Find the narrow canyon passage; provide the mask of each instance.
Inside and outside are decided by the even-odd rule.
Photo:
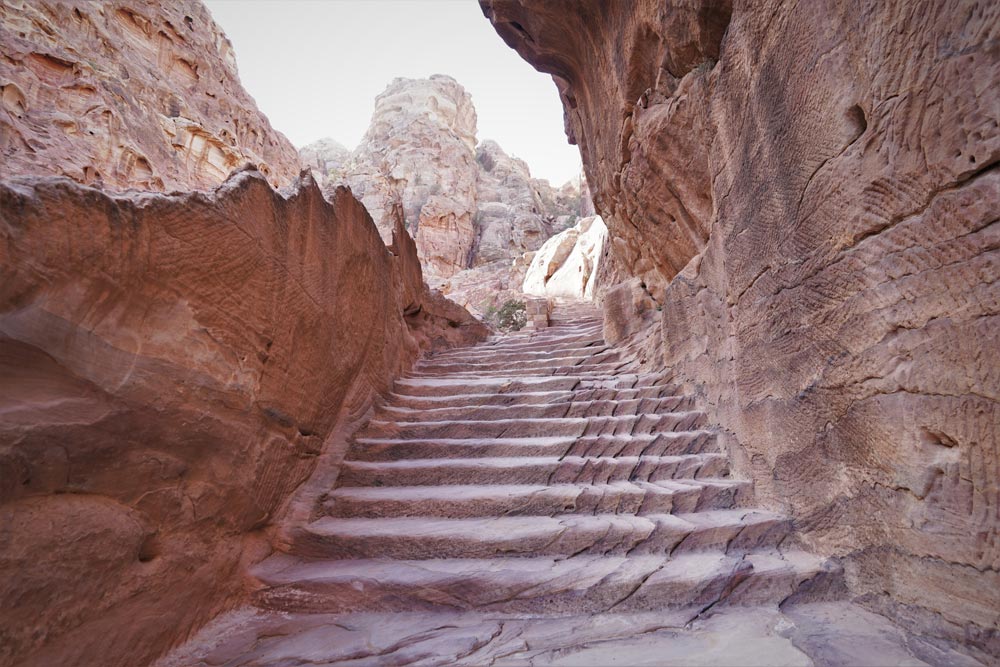
[[[625,353],[604,343],[600,313],[591,303],[558,306],[550,328],[494,337],[474,347],[447,351],[422,360],[354,436],[334,488],[318,497],[312,520],[294,529],[289,553],[279,552],[253,568],[254,606],[219,618],[159,665],[446,664],[604,664],[611,641],[633,651],[625,664],[690,664],[691,658],[746,662],[749,649],[769,662],[809,664],[809,652],[847,663],[862,656],[868,665],[887,656],[923,665],[905,646],[903,635],[885,620],[844,602],[840,567],[798,547],[788,517],[755,508],[752,483],[730,477],[728,459],[704,413],[667,373],[643,373]],[[711,648],[719,631],[727,635],[727,646]],[[781,613],[776,606],[787,600],[796,602]]]
[[[236,3],[231,0],[0,1],[0,667],[291,667],[325,665],[802,665],[1000,665],[1000,2],[985,0],[464,0],[363,0]]]

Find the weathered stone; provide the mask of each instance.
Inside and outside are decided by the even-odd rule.
[[[675,612],[617,613],[551,618],[482,612],[298,614],[242,609],[221,616],[182,649],[158,663],[156,667],[205,667],[223,664],[242,667],[253,665],[312,663],[410,664],[424,662],[459,665],[562,665],[576,667],[603,667],[616,664],[656,667],[711,667],[715,665],[782,665],[790,667],[812,667],[816,665],[894,665],[976,667],[979,663],[955,651],[939,649],[922,638],[907,634],[884,618],[847,603],[809,603],[782,610],[771,607],[727,608],[697,618],[697,609]]]
[[[663,420],[670,412],[693,407],[659,376],[630,375],[631,362],[599,343],[600,322],[591,304],[557,306],[552,329],[502,338],[466,350],[441,353],[426,360],[358,434],[333,488],[315,495],[319,508],[293,537],[289,554],[276,554],[251,570],[260,585],[254,605],[223,616],[158,665],[264,665],[278,661],[335,663],[351,660],[402,663],[418,659],[433,664],[610,664],[814,664],[907,664],[924,665],[921,658],[965,666],[978,662],[906,634],[885,619],[835,599],[844,593],[836,570],[815,556],[781,546],[790,525],[783,517],[753,509],[749,482],[728,479],[728,462],[712,433],[683,440],[690,449],[666,455],[647,439],[633,455],[627,443],[670,433]],[[606,451],[578,452],[582,429],[606,440]],[[576,376],[565,391],[546,390],[539,385],[570,371]],[[504,454],[472,448],[500,432],[493,442]],[[567,357],[566,342],[590,345]]]
[[[0,411],[0,661],[6,663],[143,665],[221,609],[241,598],[240,567],[267,554],[267,534],[292,492],[308,478],[317,460],[342,457],[343,441],[330,436],[410,367],[421,350],[474,340],[486,331],[465,312],[425,290],[412,240],[401,236],[390,254],[362,206],[343,188],[328,203],[308,175],[287,198],[274,191],[259,172],[243,171],[212,193],[108,195],[61,178],[18,179],[0,184]]]
[[[311,170],[314,178],[318,183],[323,184],[328,181],[341,182],[345,179],[347,172],[350,167],[351,151],[338,142],[330,138],[325,138],[316,141],[300,149],[299,156],[303,166]]]
[[[201,2],[190,0],[158,4],[144,0],[85,4],[22,0],[0,4],[0,39],[4,57],[0,59],[0,177],[19,175],[65,175],[78,182],[110,189],[176,190],[211,189],[221,184],[234,169],[248,162],[256,165],[274,187],[290,185],[300,171],[297,152],[284,136],[273,129],[239,81],[232,45]]]
[[[571,205],[557,199],[558,195],[546,181],[531,178],[528,166],[523,160],[509,157],[495,141],[485,140],[477,147],[476,157],[478,166],[476,229],[477,243],[473,264],[477,266],[500,260],[509,262],[524,252],[536,250],[551,236],[559,224],[557,214],[569,215]],[[569,199],[573,196],[572,186],[567,183]]]
[[[394,224],[391,212],[396,203],[402,204],[405,224],[415,239],[424,268],[430,275],[446,277],[469,265],[475,239],[474,217],[476,208],[476,114],[469,94],[450,76],[435,75],[427,79],[395,79],[376,99],[371,123],[359,146],[353,153],[344,178],[328,180],[327,189],[345,182],[370,211],[384,239],[388,239]]]
[[[534,253],[525,275],[522,289],[525,294],[560,298],[593,300],[595,293],[596,281],[598,274],[598,264],[602,256],[607,230],[600,216],[581,219],[575,226],[549,238],[538,251]]]
[[[345,183],[366,205],[387,242],[394,223],[391,213],[394,204],[401,203],[406,227],[414,233],[424,268],[433,284],[479,313],[499,304],[497,292],[486,293],[480,288],[488,281],[491,290],[507,291],[510,282],[510,299],[519,295],[520,281],[510,279],[511,264],[526,252],[536,250],[554,233],[575,222],[583,205],[579,184],[570,181],[557,191],[545,180],[532,178],[526,162],[508,155],[496,142],[487,139],[476,145],[476,115],[471,96],[453,78],[437,74],[427,79],[395,79],[377,99],[371,123],[358,148],[350,154],[333,140],[321,140],[302,149],[300,158],[315,171],[327,190]]]
[[[613,252],[625,275],[636,276],[662,307],[664,363],[705,398],[711,418],[730,435],[736,468],[753,479],[765,504],[791,512],[812,548],[850,558],[851,590],[919,622],[921,629],[1000,655],[1000,621],[995,611],[1000,572],[997,474],[1000,370],[1000,305],[996,209],[1000,203],[1000,102],[999,6],[958,0],[943,2],[870,1],[851,6],[770,0],[753,5],[723,2],[579,2],[571,9],[556,1],[482,0],[483,9],[504,39],[536,67],[553,75],[564,103],[570,139],[579,143],[599,213],[608,221]]]

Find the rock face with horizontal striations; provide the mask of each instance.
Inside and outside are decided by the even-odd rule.
[[[985,654],[1000,655],[998,503],[998,426],[1000,422],[1000,176],[996,167],[1000,154],[1000,7],[994,3],[873,1],[853,6],[768,0],[751,8],[727,2],[579,2],[570,10],[556,1],[482,0],[483,10],[509,45],[556,81],[564,104],[569,135],[580,147],[597,208],[608,224],[615,264],[662,308],[664,362],[707,401],[711,419],[729,433],[735,461],[769,507],[791,512],[808,546],[846,558],[851,591],[875,609],[892,612],[929,636],[957,638]],[[616,303],[638,302],[623,291]]]
[[[5,58],[0,58],[0,155],[3,177],[26,174],[67,176],[73,180],[110,189],[174,190],[211,189],[222,183],[233,169],[253,162],[275,187],[289,185],[299,173],[299,160],[293,145],[270,125],[239,81],[233,47],[202,3],[192,0],[156,4],[144,0],[86,3],[17,0],[0,4],[0,40]]]
[[[421,350],[471,342],[485,335],[485,327],[423,285],[415,248],[400,224],[390,253],[363,207],[343,188],[327,202],[308,174],[286,198],[272,189],[259,171],[242,171],[213,193],[109,195],[62,178],[25,178],[0,183],[0,459],[0,663],[9,664],[146,664],[212,615],[242,598],[241,566],[266,555],[278,516],[321,459],[338,461],[347,445],[335,435],[414,362]]]

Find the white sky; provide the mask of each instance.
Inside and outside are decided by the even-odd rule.
[[[437,73],[452,75],[472,96],[478,115],[478,139],[494,139],[509,153],[526,160],[534,177],[548,178],[557,187],[580,172],[579,149],[568,144],[563,130],[562,109],[552,78],[533,69],[500,39],[473,0],[205,0],[215,19],[234,44],[241,81],[274,126],[298,147],[328,136],[354,149],[368,125],[376,97],[394,77],[422,78]]]

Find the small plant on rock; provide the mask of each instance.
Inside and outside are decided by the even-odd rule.
[[[506,332],[519,330],[525,326],[527,322],[526,304],[522,301],[512,300],[507,301],[498,308],[490,307],[486,312],[486,319],[498,329]]]

